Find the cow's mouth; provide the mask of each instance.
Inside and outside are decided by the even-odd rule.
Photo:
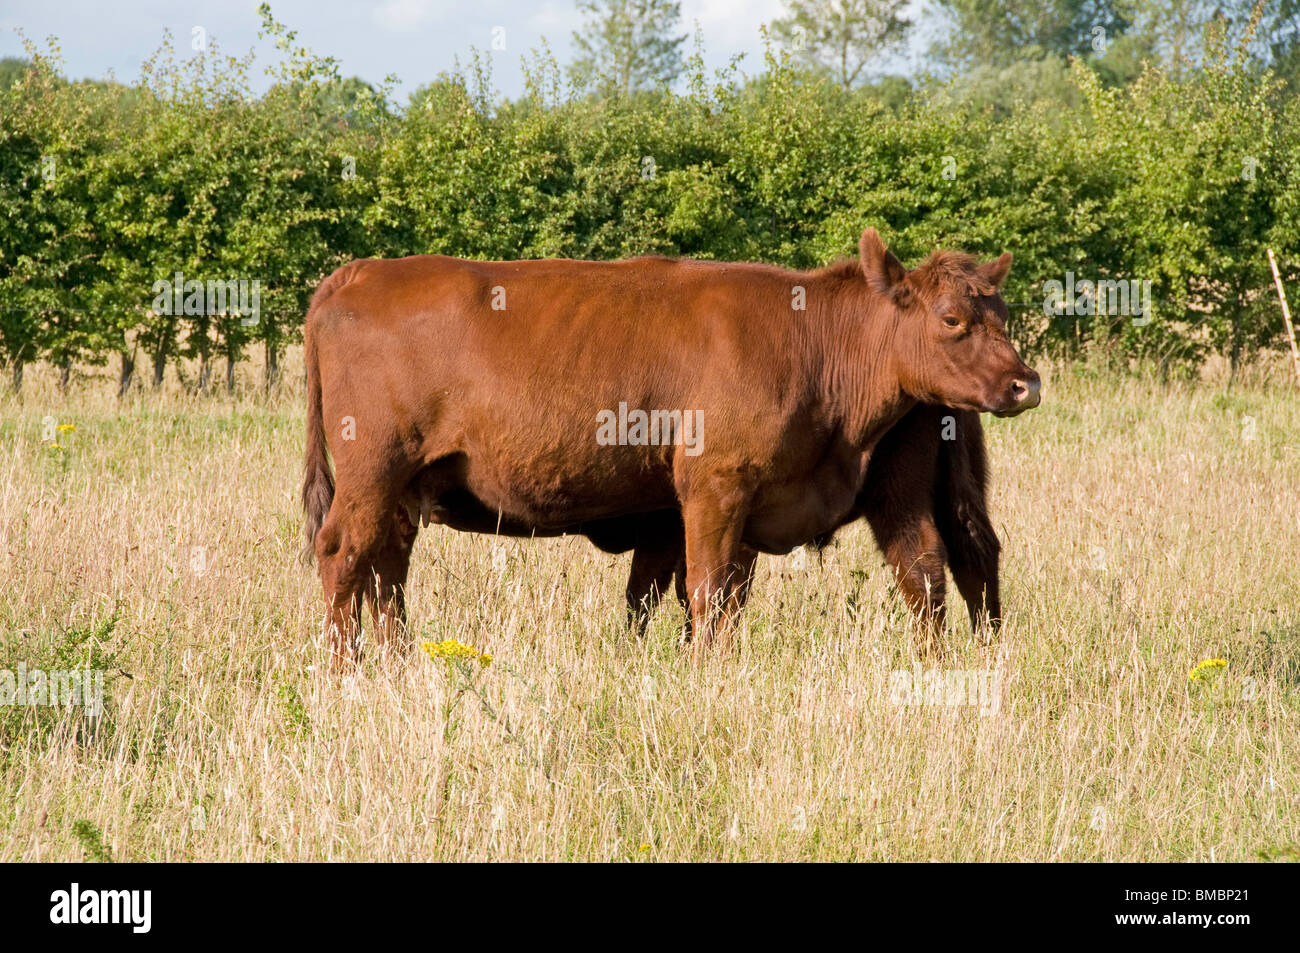
[[[993,411],[991,415],[1001,418],[1011,418],[1019,415],[1027,410],[1031,409],[1031,405],[1018,406],[1009,410]]]

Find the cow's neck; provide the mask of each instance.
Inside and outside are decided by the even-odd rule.
[[[838,286],[826,289],[816,320],[821,339],[823,392],[827,411],[850,444],[866,453],[871,451],[881,436],[915,406],[916,400],[905,393],[900,383],[895,357],[895,320],[893,314],[874,300],[865,283],[841,282]]]

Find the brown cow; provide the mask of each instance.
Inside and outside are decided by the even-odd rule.
[[[863,487],[844,523],[866,516],[877,542],[895,572],[900,591],[916,618],[925,649],[937,651],[945,616],[946,562],[967,606],[973,630],[987,639],[1000,622],[998,563],[1001,546],[986,511],[986,453],[978,414],[919,403],[879,441],[872,453]],[[629,627],[642,634],[660,599],[671,585],[687,612],[683,526],[678,509],[616,517],[565,527],[534,527],[493,514],[467,494],[447,494],[439,501],[441,523],[461,529],[511,537],[583,536],[608,553],[634,552],[626,590]],[[741,603],[750,583],[757,554],[749,548],[742,551]],[[412,540],[420,520],[419,505],[413,498],[403,526]],[[819,549],[829,544],[833,531],[810,541]],[[400,619],[401,590],[396,591]]]
[[[436,256],[354,261],[325,279],[313,300],[304,331],[309,404],[304,503],[329,609],[334,652],[343,659],[358,656],[361,600],[371,601],[379,644],[402,618],[402,592],[415,530],[411,516],[473,531],[526,527],[544,531],[669,510],[680,511],[696,655],[729,625],[743,598],[754,552],[783,553],[835,531],[855,510],[873,448],[919,401],[965,410],[1015,414],[1038,404],[1039,377],[1022,362],[1005,335],[1006,307],[997,293],[1010,265],[1009,253],[983,266],[958,253],[937,253],[909,273],[869,228],[862,236],[859,260],[804,273],[769,266],[650,258],[608,263],[565,261],[475,262]],[[642,408],[667,408],[666,433],[647,441]],[[617,440],[608,439],[615,407],[620,417]],[[626,407],[643,416],[631,427]]]

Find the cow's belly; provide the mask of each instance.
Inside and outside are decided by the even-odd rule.
[[[677,503],[671,476],[671,466],[657,465],[657,461],[612,449],[607,458],[595,460],[504,460],[468,457],[457,488],[486,511],[521,524],[542,529],[564,527],[583,522],[628,514],[675,507]]]
[[[671,508],[677,504],[674,496],[643,492],[631,493],[575,493],[562,491],[539,493],[525,487],[511,487],[501,491],[495,488],[471,487],[467,490],[472,495],[478,506],[487,511],[501,514],[503,518],[542,530],[560,529],[591,521]]]
[[[763,553],[781,555],[835,531],[852,518],[861,480],[854,466],[818,472],[815,479],[766,489],[758,494],[745,526],[743,537],[746,544]]]
[[[825,537],[844,525],[853,511],[851,498],[843,507],[833,510],[811,506],[794,509],[789,508],[755,513],[747,521],[743,537],[746,544],[760,552],[773,555],[784,555],[797,547]]]

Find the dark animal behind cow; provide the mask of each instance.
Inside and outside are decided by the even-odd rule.
[[[865,516],[877,544],[893,571],[900,593],[912,612],[927,651],[938,651],[946,614],[946,564],[967,608],[973,632],[987,639],[1000,625],[999,542],[987,508],[987,457],[979,414],[920,403],[882,437],[872,452],[863,488],[843,523]],[[690,616],[685,587],[683,527],[678,511],[621,518],[594,528],[575,526],[568,531],[586,535],[601,549],[612,552],[634,551],[625,595],[632,630],[642,633],[662,596],[672,590]],[[746,572],[741,592],[748,592],[756,554],[749,550],[742,562]],[[820,550],[832,541],[828,534],[811,541]]]
[[[569,261],[476,262],[433,256],[352,262],[326,279],[313,300],[305,331],[309,405],[307,461],[303,495],[339,657],[357,656],[361,600],[370,600],[379,643],[404,619],[403,592],[416,525],[412,518],[479,531],[506,525],[543,532],[667,509],[682,513],[686,579],[697,652],[728,627],[745,594],[747,551],[781,553],[834,531],[855,509],[875,443],[920,400],[977,412],[1017,413],[1038,403],[1038,376],[1022,363],[1005,334],[1006,309],[997,292],[1010,264],[1009,254],[982,266],[969,256],[940,252],[909,273],[870,229],[862,236],[860,261],[803,273],[764,265],[649,259],[604,263]],[[601,445],[597,421],[625,407],[674,410],[697,421],[699,441]]]

